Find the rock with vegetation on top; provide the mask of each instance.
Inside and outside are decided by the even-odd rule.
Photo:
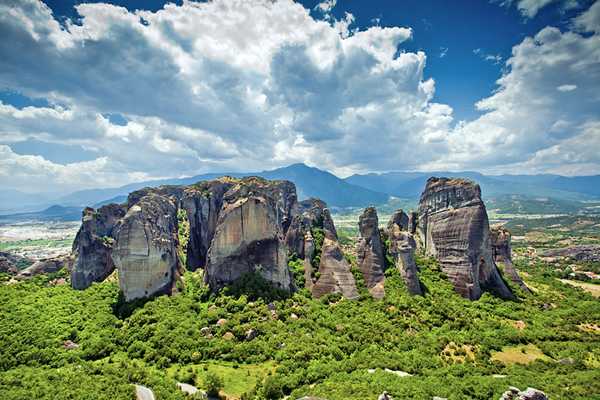
[[[72,260],[71,256],[61,256],[47,259],[39,260],[35,262],[29,267],[19,272],[17,276],[19,278],[28,278],[37,275],[41,274],[54,273],[60,270],[65,267],[68,269]]]
[[[385,277],[384,273],[385,263],[384,247],[381,238],[378,225],[378,217],[375,207],[367,207],[359,217],[359,232],[360,236],[357,245],[357,260],[358,266],[364,278],[366,287],[374,298],[379,299],[383,298],[385,295],[384,283],[385,285]]]
[[[205,278],[212,290],[218,290],[247,274],[257,273],[277,288],[289,291],[293,289],[293,280],[287,263],[288,257],[284,236],[286,226],[290,221],[291,209],[295,202],[295,187],[288,181],[270,181],[253,177],[244,179],[237,183],[224,195],[222,208],[220,212],[213,240],[209,250]]]
[[[351,270],[351,266],[345,258],[342,252],[331,216],[328,209],[324,209],[322,226],[324,238],[321,248],[320,261],[318,269],[319,277],[312,288],[312,295],[318,298],[324,295],[332,293],[339,293],[348,299],[354,299],[358,298],[358,293],[355,280]]]
[[[158,293],[170,293],[178,276],[179,261],[177,255],[177,208],[172,198],[154,192],[150,192],[137,200],[129,209],[119,224],[112,256],[119,273],[119,283],[124,296],[127,301],[139,298],[148,297]]]
[[[417,268],[414,256],[416,247],[416,243],[412,235],[399,224],[403,220],[392,217],[387,226],[386,234],[389,242],[388,252],[394,261],[395,266],[400,273],[407,287],[409,293],[414,294],[422,295],[423,291],[417,273]],[[405,227],[408,228],[408,223]]]
[[[506,228],[501,225],[495,225],[491,227],[490,231],[493,253],[495,262],[499,265],[502,265],[504,274],[514,283],[519,286],[522,290],[528,293],[532,292],[525,284],[519,275],[512,261],[511,234]]]
[[[82,224],[75,238],[73,245],[73,252],[74,260],[71,275],[71,286],[76,289],[84,289],[88,287],[94,282],[101,282],[114,271],[114,265],[111,255],[116,225],[126,213],[126,205],[108,204],[96,210],[88,207],[83,210]]]
[[[482,199],[479,185],[465,179],[429,178],[421,196],[419,206],[419,235],[425,254],[436,257],[439,261],[442,269],[454,286],[455,290],[464,297],[474,300],[479,298],[486,289],[503,298],[513,298],[513,295],[503,280],[494,262],[489,225],[486,209]]]

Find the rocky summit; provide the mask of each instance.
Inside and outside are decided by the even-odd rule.
[[[428,181],[419,201],[418,233],[420,245],[425,254],[437,258],[442,269],[450,279],[456,291],[464,297],[471,299],[478,299],[484,291],[488,290],[503,298],[513,298],[513,295],[502,278],[495,264],[490,236],[489,223],[485,206],[481,198],[480,186],[469,180],[431,177]]]
[[[277,288],[287,291],[295,290],[287,259],[292,255],[304,260],[306,285],[316,297],[329,293],[338,292],[349,298],[358,297],[356,285],[348,263],[343,256],[333,221],[324,202],[315,198],[298,203],[295,185],[288,181],[270,181],[255,177],[239,179],[225,177],[188,186],[168,186],[138,190],[129,195],[126,203],[108,205],[96,210],[86,207],[73,250],[72,287],[82,289],[106,278],[116,268],[119,273],[119,283],[127,301],[162,293],[171,293],[183,267],[189,270],[203,269],[205,282],[215,291],[235,282],[246,274],[257,274]],[[313,234],[320,235],[320,253],[317,257]],[[314,259],[319,259],[320,263],[313,268]]]
[[[408,215],[401,210],[397,210],[390,219],[385,233],[389,244],[388,251],[401,275],[403,278],[408,290],[412,294],[424,294],[418,278],[415,257],[416,242],[412,234],[408,230],[410,227]]]
[[[305,287],[316,297],[338,292],[348,299],[358,298],[358,290],[350,264],[343,253],[334,223],[326,204],[317,198],[298,201],[294,184],[288,181],[271,181],[256,177],[236,178],[224,177],[187,186],[166,186],[142,189],[131,193],[124,204],[109,204],[97,210],[86,208],[83,213],[82,224],[73,246],[72,287],[81,290],[104,279],[118,268],[120,286],[126,300],[173,292],[183,268],[203,271],[204,280],[213,291],[218,291],[248,274],[257,274],[274,287],[289,292],[297,290],[288,260],[295,258],[301,260]],[[528,291],[512,264],[509,232],[497,226],[491,230],[478,184],[462,179],[430,178],[422,195],[418,212],[395,211],[384,229],[380,229],[375,207],[365,208],[358,221],[359,235],[356,247],[357,266],[371,295],[378,300],[385,296],[385,269],[392,264],[400,273],[410,294],[423,294],[415,259],[416,249],[437,259],[458,293],[475,301],[486,289],[504,298],[513,298],[495,263],[500,263],[509,279]]]
[[[364,277],[366,286],[373,297],[379,299],[383,298],[385,294],[384,288],[385,276],[384,277],[385,262],[384,247],[381,238],[379,227],[377,212],[374,207],[369,207],[360,215],[359,222],[359,229],[360,237],[357,246],[357,250],[358,266]]]

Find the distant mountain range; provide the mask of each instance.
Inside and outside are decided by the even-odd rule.
[[[6,191],[0,195],[0,213],[4,214],[44,209],[52,205],[61,205],[69,216],[75,215],[73,211],[89,205],[96,207],[113,202],[123,202],[130,192],[146,187],[154,187],[162,185],[185,185],[226,175],[235,177],[260,176],[269,179],[284,179],[296,183],[299,198],[318,197],[327,202],[330,206],[339,208],[354,207],[386,203],[391,196],[407,199],[418,199],[427,179],[431,176],[464,177],[475,181],[480,184],[484,198],[489,199],[509,195],[515,195],[534,198],[549,198],[572,201],[600,198],[600,175],[592,176],[567,177],[547,174],[541,175],[506,175],[492,176],[470,171],[458,172],[439,171],[435,172],[399,172],[358,174],[342,179],[326,171],[300,164],[294,164],[289,166],[267,171],[243,173],[215,173],[199,175],[191,177],[156,180],[134,183],[115,188],[88,189],[74,192],[62,197],[51,199],[35,195]],[[48,209],[37,214],[48,215]]]

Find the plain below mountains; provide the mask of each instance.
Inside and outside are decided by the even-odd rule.
[[[336,208],[361,207],[386,203],[390,196],[417,201],[429,176],[459,177],[471,179],[480,184],[484,199],[489,200],[497,200],[503,204],[510,204],[516,200],[521,204],[528,199],[535,204],[542,204],[550,199],[555,213],[567,206],[563,212],[571,212],[579,207],[581,200],[600,199],[600,175],[590,176],[567,177],[547,174],[541,175],[505,175],[491,176],[469,171],[455,172],[442,171],[428,172],[399,172],[358,174],[342,179],[329,172],[302,164],[294,164],[289,166],[268,171],[241,173],[212,173],[183,178],[166,179],[138,182],[115,188],[105,188],[81,190],[58,198],[51,199],[39,197],[37,203],[35,195],[28,195],[25,199],[22,194],[11,196],[9,190],[0,196],[0,214],[10,214],[28,212],[44,209],[52,205],[59,205],[68,210],[69,217],[73,215],[73,207],[80,209],[85,206],[97,207],[108,203],[124,201],[128,193],[146,187],[156,187],[162,185],[186,185],[200,181],[209,180],[225,175],[236,177],[259,176],[270,180],[279,179],[289,180],[296,183],[299,199],[314,197],[322,199],[331,207]],[[42,218],[50,213],[38,212]],[[27,217],[34,217],[33,213]]]

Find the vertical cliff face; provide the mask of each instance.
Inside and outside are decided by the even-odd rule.
[[[96,210],[89,208],[84,209],[82,217],[82,224],[73,243],[74,264],[71,274],[71,286],[76,289],[85,289],[93,283],[102,281],[114,271],[114,264],[111,257],[111,253],[114,242],[115,227],[121,218],[125,215],[126,207],[122,205],[110,204]]]
[[[119,283],[126,300],[130,300],[150,296],[156,293],[170,293],[178,273],[179,261],[177,255],[177,208],[175,199],[156,193],[149,193],[142,197],[128,209],[127,213],[119,223],[112,253],[112,257],[119,273]]]
[[[528,288],[519,275],[512,261],[511,234],[507,229],[500,225],[496,225],[491,227],[490,231],[493,255],[496,263],[499,265],[503,266],[504,274],[513,282],[526,292],[531,294],[531,290]]]
[[[334,224],[328,209],[326,208],[322,210],[322,227],[324,236],[323,243],[321,248],[320,261],[318,269],[319,277],[312,287],[312,294],[317,298],[330,293],[341,293],[346,299],[354,299],[358,298],[358,293],[354,277],[351,271],[351,266],[344,257],[338,239]]]
[[[226,192],[223,198],[223,205],[220,211],[215,231],[208,254],[208,261],[205,278],[213,290],[217,290],[235,281],[246,273],[258,273],[276,287],[289,291],[293,289],[293,281],[287,264],[288,256],[285,241],[285,230],[290,224],[292,209],[296,203],[295,188],[289,182],[283,181],[270,182],[259,178],[246,178],[237,183]]]
[[[413,236],[408,230],[410,228],[409,217],[401,210],[393,214],[387,226],[386,232],[389,242],[389,253],[394,261],[395,266],[399,271],[407,287],[409,293],[414,294],[422,295],[423,291],[417,275],[417,268],[414,255],[416,247],[416,243]]]
[[[223,196],[233,185],[233,181],[226,179],[202,182],[185,188],[181,200],[181,207],[185,210],[190,228],[190,234],[186,252],[186,269],[193,271],[199,268],[203,268],[207,265],[208,250],[213,239],[217,224],[219,213],[223,204]]]
[[[512,294],[502,279],[494,262],[490,238],[488,217],[481,195],[479,186],[470,181],[460,179],[430,178],[420,198],[418,231],[425,254],[436,257],[458,293],[469,299],[478,299],[484,290],[489,290],[504,298],[513,298]]]
[[[381,238],[378,225],[378,217],[375,207],[367,207],[359,217],[359,230],[360,236],[357,245],[357,258],[358,266],[362,273],[365,281],[366,286],[373,297],[377,299],[382,299],[385,295],[385,291],[384,287],[385,279],[384,273],[385,263],[384,247]]]

